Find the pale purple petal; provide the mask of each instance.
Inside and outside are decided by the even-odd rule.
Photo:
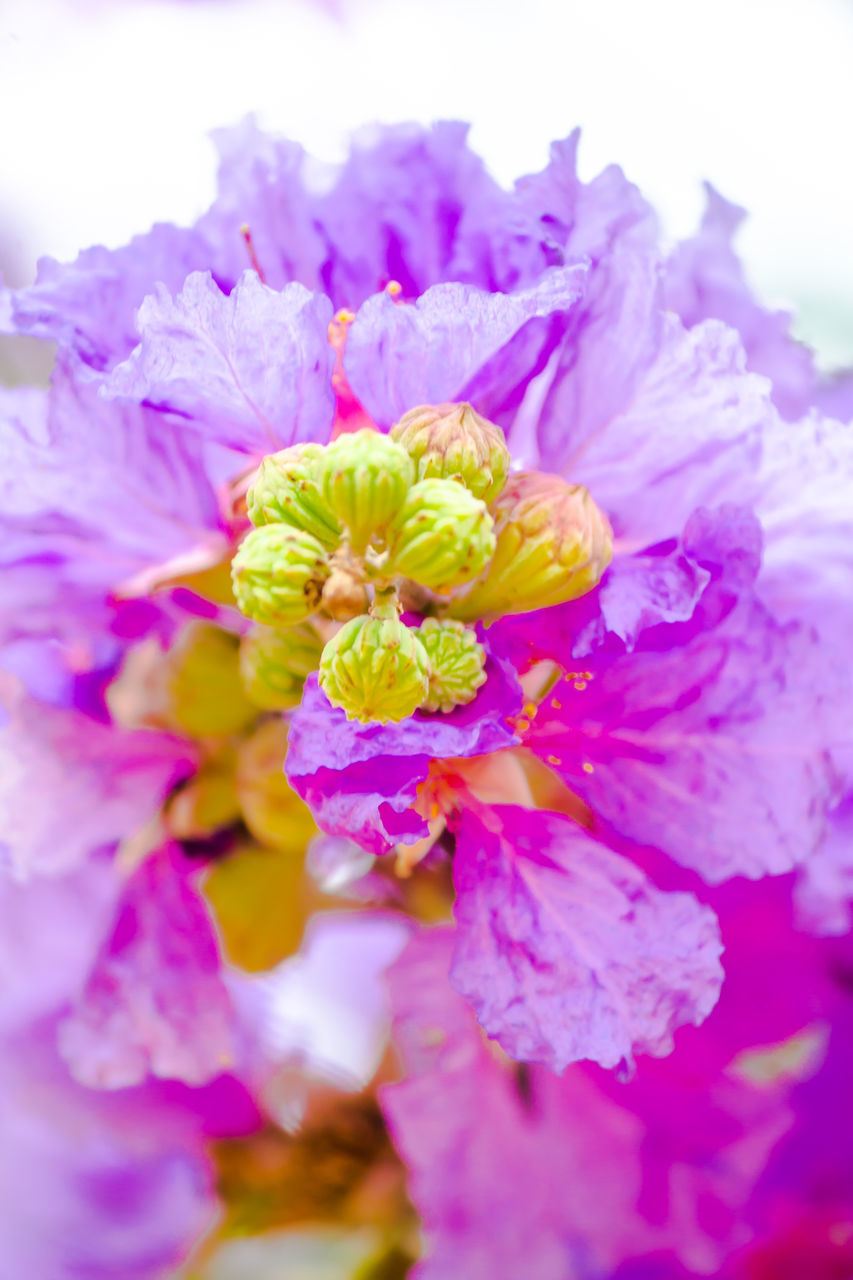
[[[229,1068],[235,1060],[235,1029],[231,1002],[221,979],[218,946],[209,915],[188,868],[175,849],[167,847],[148,857],[127,883],[109,940],[103,946],[81,995],[60,1028],[59,1047],[75,1078],[92,1087],[120,1089],[143,1082],[150,1075],[201,1085]]]
[[[129,359],[115,369],[105,385],[109,395],[129,398],[180,416],[206,439],[246,453],[267,453],[303,440],[327,440],[331,427],[334,402],[330,384],[334,354],[326,339],[333,308],[327,299],[293,283],[279,293],[262,284],[254,272],[245,271],[229,296],[223,293],[208,273],[191,274],[175,299],[163,288],[158,289],[139,307],[138,324],[142,340]]]
[[[310,807],[319,826],[332,835],[347,836],[375,854],[387,853],[396,843],[413,843],[427,834],[427,822],[410,808],[416,797],[418,786],[427,776],[431,759],[469,757],[503,749],[518,742],[507,720],[521,709],[522,693],[513,669],[507,661],[492,653],[486,666],[487,680],[472,702],[445,715],[418,712],[400,723],[386,726],[360,724],[331,706],[312,675],[306,683],[301,704],[291,722],[286,770],[290,782]]]
[[[761,595],[779,619],[802,618],[843,649],[853,626],[853,598],[850,587],[853,576],[853,504],[850,499],[853,470],[853,427],[811,416],[794,427],[783,427],[764,436],[757,511],[765,531],[765,558],[759,585]]]
[[[486,230],[499,225],[512,200],[509,194],[501,190],[467,142],[468,126],[457,121],[440,121],[427,128],[412,124],[363,128],[354,137],[351,154],[342,167],[331,190],[317,202],[317,215],[329,246],[326,273],[333,298],[354,309],[391,279],[401,285],[404,297],[413,298],[440,281],[461,281],[493,287],[495,237]]]
[[[512,453],[524,466],[563,473],[575,478],[577,460],[607,430],[612,420],[631,406],[657,356],[662,338],[657,254],[650,250],[636,251],[616,246],[591,270],[584,298],[568,319],[560,342],[531,389],[530,399],[521,409],[508,434]]]
[[[72,264],[61,264],[50,258],[41,258],[35,283],[11,295],[11,313],[15,331],[35,337],[54,340],[75,350],[86,363],[102,371],[127,356],[139,340],[134,314],[142,301],[158,283],[168,290],[177,290],[190,272],[209,268],[211,249],[197,230],[179,228],[169,224],[157,224],[147,234],[134,237],[127,245],[115,250],[97,246],[84,250]]]
[[[668,316],[659,353],[636,385],[631,399],[615,417],[595,422],[593,431],[565,416],[558,402],[542,411],[542,431],[551,420],[565,442],[558,466],[573,482],[585,484],[611,520],[615,534],[634,550],[679,534],[691,512],[700,506],[715,506],[725,502],[750,503],[754,497],[762,434],[777,420],[765,380],[745,372],[743,352],[735,332],[712,320],[685,332],[674,317]],[[536,464],[549,468],[557,459],[545,448]]]
[[[536,285],[514,294],[489,294],[472,286],[452,283],[433,286],[413,304],[396,302],[384,292],[366,301],[349,331],[344,365],[353,391],[378,425],[388,427],[409,409],[418,404],[461,400],[470,397],[488,413],[491,376],[484,382],[484,369],[499,358],[510,367],[502,370],[502,382],[511,373],[516,384],[523,384],[536,363],[527,350],[523,361],[504,350],[530,322],[570,311],[582,293],[587,266],[581,263],[548,271]],[[547,329],[536,336],[536,348],[543,348],[548,338]]]
[[[143,567],[160,564],[189,550],[202,548],[221,553],[226,546],[217,497],[205,471],[201,441],[183,428],[140,406],[107,402],[98,394],[103,381],[76,360],[62,357],[54,372],[43,424],[10,418],[12,464],[0,481],[3,563],[11,568],[46,561],[68,582],[109,590]]]
[[[14,880],[4,869],[0,869],[0,1035],[5,1036],[55,1013],[82,986],[113,917],[119,886],[108,857],[92,857],[64,874],[30,878],[24,883]]]
[[[251,115],[232,127],[213,130],[212,135],[219,155],[218,194],[213,206],[202,218],[198,227],[215,247],[216,262],[209,264],[218,280],[236,281],[251,264],[242,229],[248,227],[255,257],[265,283],[277,290],[296,280],[310,290],[329,292],[323,278],[328,249],[316,215],[317,197],[311,193],[309,178],[312,162],[298,143],[264,133]]]
[[[157,1280],[183,1262],[200,1234],[213,1225],[215,1206],[211,1173],[199,1133],[192,1137],[188,1115],[136,1090],[121,1101],[76,1085],[56,1058],[53,1046],[45,1035],[4,1044],[0,1069],[0,1128],[4,1134],[0,1158],[0,1237],[4,1243],[0,1274],[9,1280],[25,1277],[56,1280]]]
[[[481,810],[466,808],[457,824],[454,869],[458,934],[451,974],[454,985],[472,1004],[484,1029],[515,1059],[539,1063],[559,1072],[576,1060],[592,1059],[609,1068],[631,1060],[635,1052],[663,1055],[673,1049],[672,1033],[679,1025],[702,1022],[717,1000],[722,979],[719,936],[713,913],[689,895],[661,893],[629,862],[597,843],[566,817],[510,806]]]
[[[677,246],[667,265],[665,279],[665,303],[690,327],[709,318],[722,320],[738,331],[746,351],[748,368],[769,378],[772,384],[774,401],[785,418],[793,421],[803,415],[813,401],[817,380],[811,351],[791,336],[791,314],[784,311],[769,311],[756,301],[731,242],[747,211],[724,199],[710,184],[705,183],[707,205],[700,229],[695,236]]]
[[[818,387],[814,402],[820,412],[840,421],[853,425],[853,371],[848,368],[827,377]]]

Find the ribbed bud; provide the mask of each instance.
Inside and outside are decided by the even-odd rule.
[[[242,742],[238,748],[236,771],[236,791],[246,825],[255,837],[267,846],[294,853],[303,850],[317,830],[309,809],[291,787],[284,773],[284,763],[287,746],[287,726],[280,717],[262,722],[253,734]]]
[[[256,621],[270,626],[289,626],[300,622],[316,609],[320,599],[323,584],[330,571],[325,552],[318,540],[308,533],[284,524],[271,524],[252,530],[244,539],[232,561],[232,582],[237,603],[242,612]]]
[[[385,572],[401,575],[434,590],[446,590],[469,581],[483,571],[494,551],[495,541],[493,522],[485,504],[453,480],[426,479],[412,486],[387,533],[388,559]]]
[[[438,478],[456,480],[485,502],[490,503],[502,489],[509,472],[510,456],[502,430],[475,411],[469,403],[443,404],[436,406],[421,406],[408,411],[390,431],[391,438],[404,447],[416,465],[417,479]]]
[[[158,674],[159,692],[153,700],[159,704],[159,722],[195,737],[222,737],[238,732],[255,718],[257,711],[246,695],[238,671],[238,638],[212,624],[198,621],[187,624],[164,657]]]
[[[248,517],[257,528],[274,523],[282,523],[312,534],[328,549],[336,547],[341,539],[341,529],[333,514],[322,498],[316,479],[317,465],[325,451],[321,445],[310,443],[291,447],[264,458],[247,496]]]
[[[516,614],[561,603],[586,594],[598,584],[612,557],[612,534],[609,523],[584,486],[571,485],[559,477],[537,472],[521,472],[512,476],[494,506],[497,546],[486,576],[452,604],[453,616],[468,619],[497,614]]]
[[[406,451],[386,436],[369,428],[343,435],[325,449],[323,458],[317,463],[317,475],[324,500],[346,530],[351,547],[358,554],[362,554],[373,536],[382,535],[390,519],[399,508],[414,477],[414,466]]]
[[[319,635],[308,622],[293,627],[279,629],[257,626],[244,636],[240,645],[240,671],[247,694],[255,705],[266,710],[280,710],[295,706],[299,703],[305,678],[318,667],[323,645]]]
[[[326,646],[320,662],[320,685],[331,703],[342,708],[351,720],[384,722],[404,720],[422,704],[427,695],[429,669],[427,655],[415,632],[400,621],[394,609],[379,609],[380,616],[362,616],[347,622]]]
[[[417,634],[428,656],[430,671],[428,696],[422,707],[427,711],[449,712],[455,707],[472,701],[485,680],[485,650],[477,640],[474,631],[455,620],[428,618],[421,625]]]

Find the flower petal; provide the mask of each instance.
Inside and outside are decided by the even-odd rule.
[[[410,808],[433,759],[469,757],[503,749],[518,742],[507,718],[520,711],[523,696],[513,668],[507,661],[491,653],[486,668],[487,680],[472,702],[445,715],[418,712],[396,725],[363,725],[348,719],[343,711],[331,706],[312,675],[306,683],[302,701],[291,722],[286,770],[289,780],[311,809],[318,825],[331,834],[346,836],[377,855],[388,852],[396,843],[413,843],[429,833],[426,821]]]
[[[686,894],[662,894],[630,863],[601,846],[564,816],[498,805],[490,810],[465,809],[458,822],[454,872],[458,934],[451,975],[455,987],[471,1001],[482,1026],[512,1057],[562,1071],[570,1063],[587,1057],[609,1067],[631,1060],[633,1052],[661,1054],[671,1051],[673,1029],[688,1022],[700,1023],[715,1004],[722,979],[719,938],[713,913]]]
[[[143,1082],[149,1074],[199,1085],[210,1080],[234,1064],[235,1035],[232,1005],[221,979],[217,942],[203,900],[191,882],[189,872],[175,848],[166,847],[148,858],[127,883],[111,935],[102,948],[81,995],[59,1029],[59,1047],[75,1078],[90,1087],[120,1089]]]
[[[549,270],[536,285],[513,294],[491,294],[469,285],[448,283],[432,286],[413,304],[395,302],[385,293],[374,296],[362,306],[348,334],[344,364],[352,390],[377,423],[387,428],[412,406],[473,398],[487,416],[493,412],[489,396],[502,399],[510,381],[519,396],[526,380],[536,368],[536,351],[547,346],[548,329],[536,330],[531,344],[523,341],[521,359],[512,343],[525,337],[523,331],[531,322],[570,311],[581,295],[586,274],[585,263]]]
[[[334,403],[331,386],[333,352],[326,339],[332,310],[329,300],[294,283],[278,293],[261,283],[254,271],[245,271],[229,296],[223,294],[209,273],[192,273],[175,299],[162,286],[144,301],[137,316],[142,340],[129,358],[112,372],[104,389],[112,396],[127,397],[176,414],[206,438],[240,451],[263,454],[304,440],[327,440],[331,427]]]

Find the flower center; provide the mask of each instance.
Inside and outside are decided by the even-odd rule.
[[[465,403],[413,408],[386,435],[368,428],[340,436],[331,445],[297,445],[264,458],[248,494],[248,510],[253,526],[233,558],[232,577],[237,605],[258,625],[244,643],[243,669],[249,694],[264,707],[293,706],[306,674],[306,652],[316,654],[321,686],[332,703],[360,721],[400,721],[418,710],[447,712],[472,700],[484,681],[485,652],[470,624],[562,603],[594,589],[612,558],[610,526],[585,489],[553,475],[510,471],[510,455],[502,431]],[[419,626],[399,617],[403,611],[421,615]]]

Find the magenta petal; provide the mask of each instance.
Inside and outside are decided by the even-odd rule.
[[[232,1006],[221,980],[218,947],[207,910],[177,850],[168,847],[149,857],[128,881],[111,934],[94,965],[81,997],[60,1027],[59,1046],[76,1080],[93,1087],[124,1088],[144,1081],[148,1074],[202,1085],[232,1065],[235,1055]]]
[[[562,1071],[570,1062],[589,1058],[609,1067],[631,1060],[634,1051],[661,1055],[670,1051],[675,1027],[704,1020],[716,1001],[722,979],[719,936],[713,913],[688,894],[659,892],[632,864],[598,844],[566,817],[499,805],[491,810],[466,809],[459,819],[454,867],[458,935],[451,974],[454,985],[472,1004],[483,1027],[514,1058]]]
[[[130,732],[97,722],[76,712],[40,705],[19,694],[7,702],[11,718],[0,730],[0,850],[18,879],[34,874],[52,874],[83,864],[90,853],[133,835],[155,812],[174,783],[189,773],[195,764],[195,750],[183,740],[152,731]]]
[[[330,834],[347,836],[375,854],[387,853],[396,843],[412,843],[428,833],[427,823],[410,808],[433,759],[469,757],[508,748],[518,741],[507,720],[521,709],[522,693],[511,664],[493,654],[487,663],[487,679],[474,701],[445,715],[418,713],[395,725],[363,725],[348,719],[343,711],[331,706],[312,675],[306,683],[301,705],[294,714],[290,728],[286,772],[294,788],[310,806],[318,824]]]
[[[105,387],[109,395],[133,399],[181,416],[205,438],[247,453],[267,453],[302,440],[326,440],[331,427],[334,403],[331,385],[333,353],[326,336],[333,309],[327,298],[292,283],[279,293],[262,284],[254,272],[246,271],[227,297],[208,273],[192,273],[175,299],[162,286],[144,301],[137,316],[142,340],[130,357],[113,371]]]

